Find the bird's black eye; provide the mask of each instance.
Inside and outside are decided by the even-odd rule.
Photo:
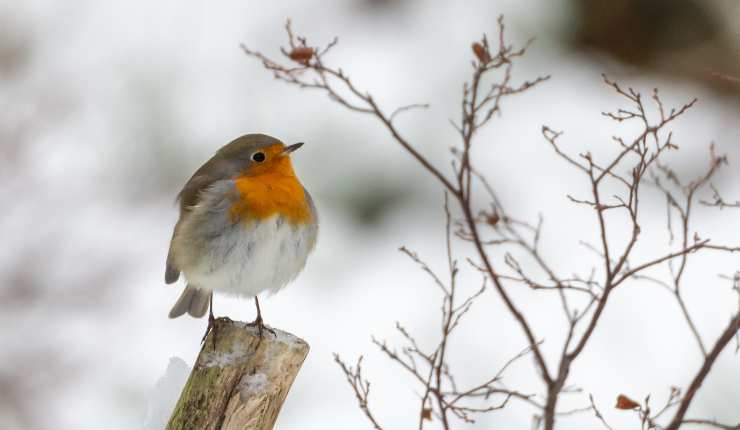
[[[265,161],[266,157],[266,155],[262,152],[255,152],[251,157],[253,161],[260,163]]]

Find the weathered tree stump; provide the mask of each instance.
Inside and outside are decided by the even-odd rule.
[[[218,318],[215,323],[215,338],[213,330],[209,333],[167,426],[167,430],[248,430],[271,430],[289,390],[309,350],[309,344],[291,334],[275,329],[275,335],[265,330],[261,339],[256,328],[225,318]]]

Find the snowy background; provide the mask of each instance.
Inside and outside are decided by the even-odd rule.
[[[510,209],[533,220],[540,211],[546,216],[544,244],[551,261],[565,272],[590,269],[591,257],[577,242],[594,239],[592,212],[569,204],[564,194],[585,192],[583,180],[548,149],[539,132],[542,123],[567,132],[561,141],[574,151],[588,149],[598,156],[618,129],[599,114],[622,103],[601,82],[600,72],[643,90],[660,87],[668,103],[677,104],[698,96],[700,102],[674,128],[681,151],[670,159],[681,173],[694,176],[706,167],[710,141],[734,163],[714,181],[728,198],[740,197],[740,108],[737,89],[710,78],[712,69],[738,75],[740,39],[736,23],[740,13],[734,1],[631,1],[597,10],[587,0],[464,2],[379,0],[98,2],[93,0],[0,2],[0,371],[0,427],[4,429],[122,429],[159,428],[169,412],[160,410],[197,355],[205,320],[166,318],[182,287],[163,285],[164,262],[176,211],[174,196],[193,171],[220,146],[243,133],[264,132],[288,142],[307,142],[294,159],[296,170],[314,197],[322,218],[319,244],[304,273],[289,288],[262,301],[266,322],[304,338],[313,347],[277,422],[280,429],[368,428],[342,375],[331,359],[334,351],[350,361],[364,353],[367,376],[373,382],[372,405],[388,429],[415,426],[418,400],[411,380],[370,345],[370,335],[400,343],[392,328],[397,319],[428,344],[438,331],[438,297],[434,286],[397,248],[406,244],[438,268],[444,263],[441,189],[369,118],[345,111],[319,94],[285,87],[239,50],[240,42],[273,54],[284,41],[283,24],[291,16],[296,30],[320,44],[340,35],[340,44],[330,58],[387,107],[429,101],[431,110],[407,114],[399,121],[407,136],[438,165],[448,165],[447,148],[456,141],[446,118],[457,117],[461,84],[469,72],[470,44],[484,32],[494,34],[496,16],[505,13],[510,41],[538,40],[514,74],[521,79],[551,73],[552,80],[504,105],[504,115],[481,136],[477,159]],[[701,357],[670,295],[652,286],[632,284],[616,294],[596,334],[570,376],[584,393],[569,397],[564,406],[584,406],[590,392],[615,428],[635,428],[633,415],[611,408],[618,393],[663,401],[671,385],[686,386]],[[526,343],[492,291],[483,296],[454,341],[453,361],[463,382],[491,374]],[[717,275],[740,269],[738,256],[698,258],[688,276],[687,300],[702,333],[711,342],[735,310],[736,299]],[[728,347],[700,392],[690,414],[736,422],[740,419],[740,358]],[[564,329],[559,306],[540,296],[515,295],[545,342],[545,352],[555,355]],[[698,209],[699,234],[730,244],[740,243],[740,214]],[[507,409],[481,418],[479,427],[529,428],[532,409],[514,402]],[[529,393],[542,388],[525,359],[508,371],[506,383]],[[252,302],[216,297],[215,313],[243,320],[254,319]],[[663,200],[654,198],[644,223],[659,231],[664,228]],[[562,418],[560,428],[596,428],[592,415]],[[638,252],[645,257],[665,245],[662,240]]]

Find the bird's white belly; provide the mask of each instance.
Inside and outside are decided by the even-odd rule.
[[[252,297],[263,291],[275,292],[295,278],[305,265],[307,257],[312,248],[315,237],[315,228],[306,224],[293,225],[277,215],[265,220],[234,224],[224,233],[206,240],[207,245],[198,253],[197,263],[187,267],[183,271],[189,283],[201,289],[218,291],[246,297]]]

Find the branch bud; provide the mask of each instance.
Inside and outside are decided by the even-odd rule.
[[[630,410],[641,407],[638,403],[626,396],[620,393],[617,398],[617,402],[614,408],[625,410]]]
[[[290,59],[300,63],[305,63],[309,61],[314,55],[314,49],[306,46],[299,47],[293,48],[289,54]]]
[[[491,56],[487,49],[484,45],[479,42],[472,43],[472,49],[474,53],[477,58],[482,64],[486,64],[492,60]]]

